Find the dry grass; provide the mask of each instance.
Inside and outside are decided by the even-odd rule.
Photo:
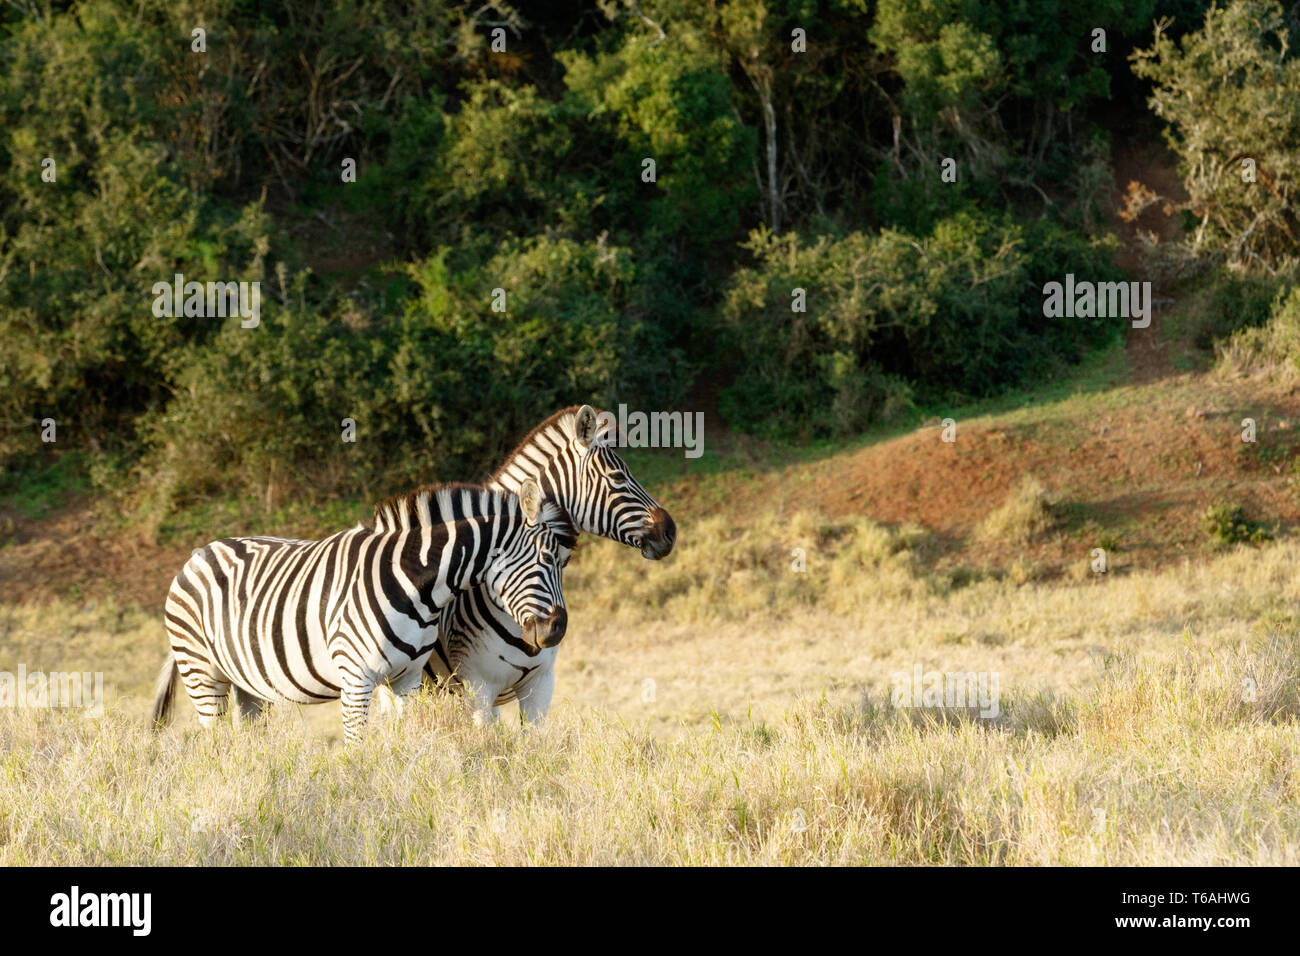
[[[1028,544],[1037,535],[1047,530],[1052,522],[1047,491],[1039,480],[1032,476],[1026,476],[1000,507],[989,513],[976,529],[977,539],[987,542],[1015,546]]]
[[[1300,292],[1293,287],[1286,299],[1279,297],[1267,322],[1261,326],[1242,328],[1216,347],[1217,361],[1215,372],[1219,378],[1260,378],[1292,385],[1300,378]]]
[[[1300,680],[1295,542],[1234,550],[1207,561],[1076,583],[975,579],[927,573],[925,535],[803,515],[789,522],[757,516],[745,530],[706,521],[685,528],[676,555],[655,567],[602,541],[580,555],[566,581],[575,621],[562,655],[553,717],[542,729],[474,728],[455,699],[429,696],[414,702],[397,728],[375,724],[360,747],[341,746],[336,707],[284,708],[257,725],[200,730],[190,715],[160,736],[143,730],[146,695],[163,647],[155,617],[112,605],[0,608],[0,668],[102,669],[110,692],[104,718],[22,709],[0,714],[0,864],[261,863],[1059,863],[1082,864],[1300,863]],[[1001,691],[998,717],[982,720],[963,709],[895,708],[889,698],[894,675],[919,665],[927,671],[997,672]],[[794,548],[803,548],[806,572],[793,570]]]
[[[120,713],[95,723],[64,715],[17,718],[4,723],[1,769],[7,809],[0,827],[0,862],[127,864],[159,862],[204,864],[763,863],[1151,864],[1300,862],[1300,765],[1293,723],[1269,720],[1268,707],[1240,704],[1235,669],[1244,665],[1272,682],[1283,678],[1277,658],[1257,652],[1222,667],[1196,659],[1115,667],[1101,686],[1072,700],[1010,699],[998,722],[916,716],[887,707],[804,701],[775,721],[703,726],[671,743],[607,713],[566,708],[543,730],[523,735],[506,728],[473,728],[451,701],[425,699],[409,711],[399,736],[384,728],[351,752],[304,733],[294,714],[285,711],[255,729],[151,736]]]

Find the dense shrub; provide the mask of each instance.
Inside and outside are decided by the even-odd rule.
[[[151,286],[180,272],[194,278],[258,279],[269,244],[269,224],[259,202],[239,206],[196,197],[195,188],[211,183],[211,171],[201,159],[202,144],[188,134],[196,105],[166,93],[170,80],[166,48],[178,44],[158,23],[119,18],[109,3],[87,3],[75,15],[22,20],[6,40],[0,94],[0,418],[0,458],[35,441],[38,421],[48,415],[61,423],[61,439],[107,445],[120,437],[122,420],[166,397],[165,383],[185,345],[211,334],[212,323],[153,316]]]
[[[805,241],[793,233],[780,237],[757,231],[747,244],[758,264],[736,273],[725,295],[724,315],[742,362],[734,385],[724,394],[724,414],[758,432],[791,436],[844,435],[903,408],[912,398],[926,403],[986,395],[1033,379],[1109,340],[1121,326],[1122,318],[1044,318],[1042,286],[1071,272],[1099,281],[1119,278],[1105,249],[1043,222],[1025,229],[1006,219],[983,221],[964,214],[942,221],[922,240],[895,230]],[[792,312],[792,291],[806,290],[807,312]]]
[[[592,58],[571,52],[562,56],[571,101],[592,118],[608,117],[617,136],[606,160],[618,188],[610,199],[616,224],[626,229],[635,222],[639,231],[682,242],[691,252],[708,251],[718,242],[738,235],[741,211],[753,202],[754,186],[749,170],[756,143],[756,134],[735,116],[725,60],[697,31],[682,28],[675,43],[649,43],[634,33],[613,53]],[[644,158],[656,160],[656,181],[648,185],[641,180]]]
[[[94,480],[117,485],[135,461],[161,505],[241,489],[272,499],[290,485],[385,490],[413,480],[481,475],[538,417],[576,400],[660,407],[680,399],[698,373],[734,382],[722,401],[731,419],[768,435],[848,435],[911,404],[948,402],[1032,381],[1108,337],[1113,322],[1043,319],[1041,285],[1068,272],[1107,279],[1106,253],[1061,225],[1093,230],[1107,181],[1107,139],[1086,116],[1124,61],[1093,55],[1079,39],[1097,22],[1121,34],[1149,21],[1153,0],[1051,3],[1049,17],[1022,5],[788,0],[659,0],[555,8],[393,0],[295,2],[86,0],[75,5],[11,5],[0,11],[0,465],[35,452],[40,417],[57,418],[60,441],[90,450]],[[180,272],[188,279],[262,281],[263,325],[153,316],[151,286]],[[955,184],[936,178],[940,157],[960,161]],[[793,287],[808,289],[808,312],[787,312]],[[356,445],[339,441],[342,418],[357,421]],[[1159,9],[1197,10],[1197,0],[1160,0]],[[45,157],[58,161],[57,183],[40,179]],[[206,28],[206,51],[191,50],[191,29]],[[356,159],[357,182],[342,181],[341,160]],[[493,289],[508,296],[504,314],[489,309]],[[488,47],[494,29],[505,29],[507,50]],[[794,28],[807,31],[806,49],[791,46]],[[655,181],[642,180],[645,159],[655,160]]]
[[[1202,523],[1205,531],[1217,545],[1224,546],[1242,543],[1257,544],[1272,540],[1273,536],[1265,526],[1247,517],[1241,506],[1227,503],[1215,503],[1208,508],[1203,517]]]
[[[32,447],[41,417],[60,421],[60,441],[100,448],[130,442],[133,418],[167,400],[172,385],[191,378],[183,363],[220,325],[216,321],[157,318],[152,313],[152,284],[179,273],[196,280],[264,280],[277,252],[264,196],[267,183],[303,188],[324,172],[337,183],[340,155],[362,156],[387,141],[393,124],[384,115],[433,74],[433,54],[478,62],[478,43],[453,35],[462,18],[439,3],[413,5],[383,0],[332,0],[314,5],[261,4],[255,12],[238,0],[202,4],[89,0],[75,5],[28,5],[26,13],[5,12],[0,51],[0,460]],[[206,29],[206,50],[192,50],[191,29]],[[55,182],[43,178],[46,159],[54,161]]]
[[[1276,274],[1255,273],[1218,267],[1211,270],[1195,290],[1189,294],[1177,318],[1188,341],[1199,349],[1210,350],[1240,330],[1263,326],[1275,312],[1279,294],[1289,287],[1295,272]]]
[[[391,184],[390,197],[402,217],[425,243],[453,247],[457,266],[490,253],[497,241],[551,231],[570,236],[593,236],[609,222],[602,207],[613,171],[605,168],[604,149],[585,127],[575,103],[545,99],[531,86],[514,88],[494,80],[471,84],[455,110],[439,110],[436,104],[410,104],[395,132],[400,144],[437,143],[417,169],[409,168],[410,153],[394,150],[382,174]],[[633,171],[628,169],[627,182],[632,183]]]
[[[459,272],[448,271],[446,250],[411,269],[419,290],[397,325],[401,330],[392,356],[392,400],[418,436],[431,473],[446,477],[475,474],[492,466],[522,434],[555,409],[585,400],[606,406],[619,400],[655,404],[680,398],[681,374],[658,375],[681,365],[682,359],[650,315],[638,309],[638,269],[632,251],[597,242],[534,239],[506,241],[482,267]],[[496,288],[506,291],[506,312],[494,312],[489,308]]]
[[[417,482],[481,477],[541,418],[570,403],[666,402],[676,398],[653,373],[681,361],[653,323],[635,309],[636,268],[629,250],[562,240],[507,241],[483,267],[453,272],[446,249],[408,268],[415,289],[400,315],[366,314],[346,299],[325,312],[301,305],[302,276],[288,297],[290,306],[272,304],[255,330],[230,320],[215,338],[186,357],[174,401],[146,419],[147,440],[156,449],[144,467],[158,511],[219,488],[235,488],[271,499],[293,475],[318,492],[398,490]],[[507,289],[505,313],[491,311],[493,289]],[[343,419],[354,421],[356,442],[343,441]],[[638,359],[645,354],[657,356],[648,371]]]

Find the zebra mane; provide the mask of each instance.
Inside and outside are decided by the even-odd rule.
[[[426,485],[391,497],[377,504],[371,521],[365,526],[381,533],[416,527],[423,523],[422,508],[427,501],[430,522],[435,524],[459,519],[471,515],[503,514],[521,509],[515,494],[468,483],[443,483]],[[578,533],[567,514],[551,496],[544,495],[537,524],[549,524],[562,542],[576,541]],[[467,492],[471,497],[469,510],[465,508],[464,496]]]
[[[572,438],[574,425],[578,411],[583,407],[580,405],[571,405],[554,413],[531,430],[503,460],[500,466],[490,475],[485,484],[493,484],[499,482],[502,476],[514,461],[524,453],[543,434],[553,427],[558,427],[566,438]],[[540,449],[548,459],[552,454],[551,448]]]
[[[366,526],[380,533],[418,526],[422,523],[422,508],[427,502],[430,522],[439,523],[466,516],[462,501],[466,492],[471,496],[471,514],[501,514],[519,508],[517,498],[509,493],[496,491],[477,485],[465,483],[427,484],[404,493],[400,493],[382,501],[375,506],[372,519]]]

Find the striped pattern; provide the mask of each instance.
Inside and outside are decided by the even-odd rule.
[[[597,434],[597,414],[590,406],[572,407],[556,413],[532,431],[486,484],[504,492],[516,492],[525,481],[532,480],[570,516],[576,534],[558,539],[562,564],[567,564],[580,532],[596,534],[639,549],[646,558],[659,559],[671,552],[677,531],[671,517],[632,476],[607,435]],[[546,715],[553,690],[556,648],[538,649],[522,639],[519,626],[480,588],[471,588],[457,595],[443,610],[439,627],[440,637],[425,669],[429,679],[469,691],[478,719],[493,720],[497,706],[518,698],[526,720],[536,720]]]
[[[319,541],[255,537],[221,539],[197,550],[173,581],[164,610],[173,654],[161,677],[154,720],[165,720],[177,674],[206,726],[224,710],[231,685],[265,701],[316,703],[342,697],[345,735],[354,740],[366,722],[373,688],[386,682],[403,693],[418,686],[423,666],[436,645],[438,618],[457,592],[471,587],[487,596],[532,640],[548,644],[562,637],[565,615],[560,580],[561,550],[556,538],[573,539],[566,515],[554,502],[542,501],[534,484],[516,494],[473,486],[456,485],[424,488],[378,505],[372,521]]]

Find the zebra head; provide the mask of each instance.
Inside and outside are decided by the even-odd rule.
[[[560,554],[556,533],[567,534],[568,516],[553,500],[543,497],[540,486],[530,478],[521,484],[518,495],[522,522],[497,539],[497,546],[492,549],[484,580],[493,599],[512,616],[521,628],[524,642],[536,651],[559,644],[567,630],[567,615],[562,592]]]
[[[609,428],[600,428],[600,417],[590,405],[583,405],[573,419],[572,453],[576,460],[576,477],[574,493],[566,498],[573,521],[579,530],[603,536],[639,549],[646,559],[658,560],[669,554],[675,544],[676,527],[672,518],[633,476],[624,461],[615,450],[616,437]]]

